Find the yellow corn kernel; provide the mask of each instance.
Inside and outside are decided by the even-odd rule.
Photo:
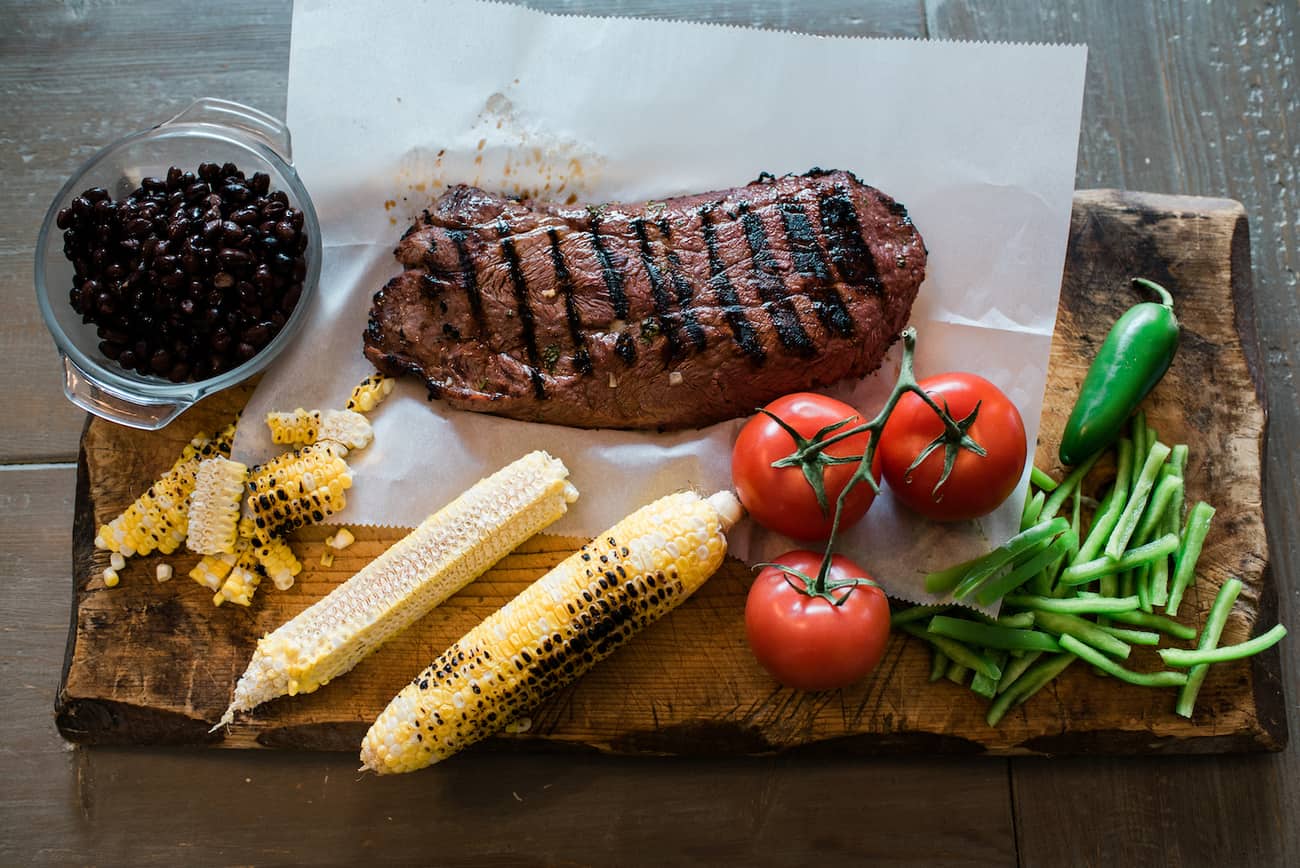
[[[327,539],[327,545],[336,550],[343,550],[350,546],[355,540],[353,534],[346,528],[340,528],[336,533]]]
[[[321,423],[321,413],[317,410],[308,411],[300,407],[291,412],[269,412],[265,420],[270,430],[273,443],[300,446],[316,443]]]
[[[189,576],[197,582],[210,590],[217,591],[231,571],[237,559],[236,555],[232,553],[204,556],[193,569],[189,572]]]
[[[394,379],[377,372],[366,378],[353,390],[345,409],[365,413],[371,412],[393,389],[395,384]]]
[[[267,545],[272,539],[307,524],[318,523],[344,508],[346,501],[343,493],[351,484],[351,477],[340,446],[326,440],[280,456],[254,469],[248,483],[250,494],[246,503],[255,527],[252,539],[258,545]]]
[[[278,590],[287,590],[294,584],[295,578],[302,570],[302,566],[287,543],[283,539],[275,538],[265,545],[256,546],[253,550],[259,564]]]
[[[155,573],[157,582],[161,583],[169,581],[173,576],[173,567],[167,563],[161,563],[157,565]]]
[[[189,508],[187,546],[193,552],[209,555],[234,552],[237,539],[241,497],[248,472],[247,465],[221,457],[202,460],[199,466]]]
[[[252,547],[245,547],[238,555],[235,563],[227,577],[214,596],[213,601],[214,605],[219,606],[226,602],[232,602],[238,605],[249,606],[253,595],[263,577]]]
[[[119,576],[117,571],[111,567],[105,569],[102,576],[105,586],[109,588],[116,587],[119,582]]]
[[[441,760],[530,713],[532,708],[614,651],[635,632],[674,608],[719,568],[727,551],[725,532],[741,517],[741,507],[731,492],[720,492],[707,499],[688,492],[668,496],[640,509],[572,555],[456,642],[392,700],[364,737],[361,753],[363,767],[382,773],[410,772]]]
[[[560,461],[542,452],[530,453],[470,488],[321,600],[261,640],[239,682],[222,723],[228,723],[236,712],[246,711],[281,695],[310,692],[345,673],[380,645],[487,570],[519,544],[563,515],[577,494],[567,479],[568,471]]]
[[[327,568],[332,567],[335,559],[335,555],[332,551],[327,550],[323,551],[319,562],[321,566]]]
[[[126,564],[126,560],[124,556],[117,552],[113,552],[110,557],[110,566],[115,570],[119,571],[124,569]]]

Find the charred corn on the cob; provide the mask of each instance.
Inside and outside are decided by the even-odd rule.
[[[349,450],[366,448],[373,438],[373,429],[366,417],[354,411],[348,410],[326,410],[322,415],[322,420],[317,440],[337,442]]]
[[[353,391],[345,409],[365,413],[371,411],[393,390],[395,382],[392,378],[376,372],[363,380]]]
[[[376,648],[487,570],[519,544],[563,515],[577,494],[562,462],[541,451],[528,454],[470,488],[320,601],[259,641],[249,666],[239,680],[230,706],[219,725],[230,722],[236,712],[246,711],[279,696],[310,692],[347,671]]]
[[[265,420],[270,430],[273,444],[303,446],[316,442],[321,423],[321,414],[319,410],[305,410],[301,407],[289,412],[269,412]]]
[[[441,760],[507,725],[612,652],[638,630],[669,611],[701,585],[721,565],[727,549],[725,533],[742,513],[737,499],[727,491],[705,499],[687,491],[663,498],[632,514],[545,575],[452,646],[395,697],[366,734],[361,751],[363,767],[382,773],[410,772]]]
[[[309,523],[318,523],[342,509],[346,503],[344,491],[351,486],[351,474],[342,456],[344,449],[326,440],[280,456],[253,469],[248,485],[250,492],[247,502],[255,527],[253,538],[255,545],[267,545],[274,538]]]
[[[189,576],[201,585],[213,591],[217,591],[231,571],[237,561],[237,555],[233,553],[204,556],[193,569],[189,572]]]
[[[188,528],[188,509],[200,462],[208,458],[229,455],[235,427],[232,423],[211,438],[199,435],[188,444],[170,469],[120,515],[99,528],[95,541],[96,546],[128,557],[138,554],[149,554],[155,550],[169,555],[186,539]]]
[[[208,555],[234,552],[238,534],[241,501],[248,470],[247,465],[218,456],[200,461],[189,508],[187,546],[193,552]]]
[[[296,576],[302,571],[302,566],[287,543],[278,537],[263,545],[256,546],[253,551],[258,562],[278,590],[286,590],[293,586]]]

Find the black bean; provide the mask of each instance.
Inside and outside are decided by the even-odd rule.
[[[187,201],[193,202],[197,200],[204,199],[211,193],[211,187],[206,181],[196,181],[185,188],[185,197]]]
[[[97,186],[87,190],[82,194],[84,198],[92,202],[104,201],[111,198],[107,189]]]
[[[260,196],[265,195],[269,189],[270,179],[266,173],[256,172],[249,180],[249,188],[256,194]]]
[[[211,241],[220,236],[222,229],[222,221],[219,219],[209,219],[203,225],[201,236],[206,240]]]
[[[298,233],[292,223],[286,220],[276,224],[275,231],[276,236],[283,241],[290,242],[294,240]]]
[[[223,185],[221,189],[221,193],[226,200],[238,203],[242,203],[248,199],[250,193],[247,187],[241,183],[232,180]]]
[[[249,265],[251,262],[251,256],[246,252],[242,250],[231,248],[223,248],[217,253],[218,259],[226,268],[237,268]]]
[[[166,176],[166,185],[169,190],[174,190],[180,185],[183,175],[182,170],[178,167],[173,166],[168,169]]]
[[[56,216],[56,226],[60,229],[67,229],[72,226],[73,220],[73,213],[70,208],[65,207],[58,212]]]
[[[220,167],[214,163],[206,162],[199,165],[198,170],[198,176],[206,180],[211,180],[220,176]]]
[[[241,339],[245,342],[259,348],[265,345],[269,340],[274,328],[272,323],[263,321],[246,329],[241,334]]]
[[[245,206],[236,210],[230,215],[230,219],[241,226],[245,226],[256,222],[260,216],[259,211],[254,207],[249,207]]]
[[[175,364],[167,374],[168,379],[174,382],[183,382],[189,377],[190,371],[190,366],[186,363],[182,361]]]
[[[212,283],[216,287],[224,289],[233,286],[235,282],[234,277],[225,271],[214,274]]]
[[[100,342],[99,347],[100,352],[109,359],[117,360],[123,351],[123,345],[105,340]]]
[[[241,342],[236,347],[235,354],[239,361],[243,362],[251,358],[256,354],[257,350],[251,343]]]
[[[191,298],[182,298],[178,305],[179,311],[187,318],[192,317],[196,307],[195,301]]]
[[[137,355],[130,349],[119,349],[119,354],[117,358],[118,363],[124,368],[129,369],[134,367],[137,362]]]
[[[112,262],[105,270],[105,275],[112,280],[119,280],[125,276],[126,272],[125,268],[120,264],[116,262]]]
[[[243,175],[235,164],[231,162],[226,162],[221,168],[221,175],[224,177],[237,177],[242,179]]]

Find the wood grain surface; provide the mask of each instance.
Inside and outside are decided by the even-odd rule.
[[[0,416],[0,514],[0,572],[12,601],[0,610],[0,678],[6,700],[0,770],[10,784],[0,803],[0,864],[330,864],[718,864],[1065,865],[1292,865],[1300,863],[1300,749],[1278,754],[1060,759],[770,758],[665,760],[491,753],[465,756],[431,776],[357,782],[350,755],[125,748],[71,749],[56,733],[51,708],[68,632],[68,578],[76,456],[84,419],[59,396],[53,346],[39,322],[31,292],[31,251],[40,216],[63,180],[93,149],[208,94],[234,99],[283,115],[291,6],[284,0],[231,0],[217,5],[184,0],[0,0],[0,305],[0,372],[11,411]],[[1076,184],[1233,198],[1249,216],[1261,367],[1271,403],[1263,496],[1281,619],[1292,626],[1300,604],[1300,236],[1300,184],[1300,86],[1296,63],[1299,8],[1288,0],[1151,0],[877,0],[871,4],[780,0],[531,0],[541,8],[590,14],[647,15],[841,34],[1087,43],[1090,53]],[[863,819],[801,820],[829,798],[866,805]],[[1295,722],[1300,642],[1281,645],[1287,702]],[[246,811],[221,810],[237,799]]]
[[[1097,678],[1080,666],[993,729],[984,722],[985,703],[946,682],[928,687],[929,653],[917,641],[896,635],[875,675],[846,690],[812,695],[781,688],[755,664],[744,640],[743,611],[751,573],[731,559],[693,598],[588,675],[534,712],[528,732],[498,738],[620,753],[727,754],[825,746],[861,752],[1138,753],[1279,749],[1287,742],[1277,655],[1212,670],[1193,721],[1172,714],[1172,691],[1145,690]],[[194,432],[217,429],[242,406],[245,390],[212,400],[177,425],[150,435],[94,419],[83,436],[73,550],[76,609],[58,712],[59,728],[69,739],[89,743],[194,744],[350,750],[396,692],[445,648],[584,542],[540,534],[356,668],[310,696],[280,700],[210,735],[258,638],[325,595],[402,535],[401,530],[364,528],[328,569],[319,565],[327,528],[311,528],[294,538],[305,569],[291,592],[261,591],[252,608],[212,608],[209,591],[186,579],[159,585],[151,580],[156,562],[168,561],[182,576],[198,559],[183,555],[143,558],[123,572],[123,586],[107,590],[98,577],[108,560],[91,543],[97,528],[118,514],[164,470]],[[1190,624],[1202,623],[1219,585],[1232,575],[1246,586],[1222,641],[1239,642],[1276,620],[1276,591],[1268,570],[1259,473],[1264,413],[1240,330],[1253,321],[1247,255],[1233,256],[1246,237],[1244,214],[1236,202],[1101,191],[1078,192],[1045,404],[1039,466],[1055,467],[1054,448],[1090,359],[1112,322],[1136,300],[1127,278],[1144,274],[1173,288],[1184,337],[1174,365],[1145,407],[1165,441],[1189,444],[1188,498],[1211,500],[1220,512],[1182,615]],[[1140,668],[1158,660],[1150,651],[1134,658]]]

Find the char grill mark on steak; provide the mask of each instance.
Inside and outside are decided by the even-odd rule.
[[[703,351],[707,345],[707,337],[699,323],[692,306],[694,290],[686,276],[679,257],[671,245],[671,227],[667,219],[661,217],[657,223],[662,245],[665,249],[669,278],[673,286],[677,301],[682,317],[683,329],[697,351]]]
[[[831,277],[828,265],[814,230],[802,206],[797,203],[784,203],[779,208],[794,267],[798,274],[818,280],[818,287],[815,293],[809,293],[814,309],[824,326],[845,337],[853,335],[853,321],[837,289],[828,283]]]
[[[648,237],[644,219],[638,217],[631,222],[631,227],[638,241],[641,260],[649,281],[659,331],[663,334],[666,342],[666,354],[669,359],[679,358],[683,353],[680,336],[674,326],[672,312],[673,301],[664,283],[662,275],[655,261]]]
[[[760,341],[754,325],[749,321],[736,291],[726,274],[726,267],[719,254],[715,227],[712,221],[713,205],[705,205],[698,210],[703,238],[706,246],[710,272],[709,283],[731,329],[734,341],[756,364],[762,364],[766,356],[766,351]]]
[[[540,400],[546,399],[547,395],[544,382],[540,371],[541,361],[536,339],[534,314],[528,300],[526,282],[509,228],[504,217],[498,217],[497,228],[502,253],[508,267],[514,291],[517,312],[521,327],[521,332],[528,364],[528,371],[534,394]]]
[[[769,245],[762,219],[752,211],[749,201],[741,200],[737,208],[751,254],[754,275],[760,293],[782,345],[805,357],[816,353],[816,346],[805,330],[789,294],[775,257]]]
[[[476,328],[481,335],[485,329],[485,324],[482,297],[478,284],[474,259],[469,251],[465,232],[458,229],[452,229],[446,232],[457,253],[459,269],[462,282]],[[434,234],[430,232],[429,258],[432,262],[434,247]]]
[[[627,320],[629,309],[629,305],[624,286],[623,276],[615,264],[599,233],[601,217],[593,213],[590,218],[589,231],[591,240],[613,308],[615,319]]]
[[[879,296],[883,290],[875,260],[863,238],[861,224],[852,200],[842,185],[835,184],[832,193],[823,192],[819,198],[820,221],[826,238],[830,259],[843,280],[852,285],[863,285]]]
[[[555,228],[549,228],[546,233],[550,244],[550,255],[558,289],[563,298],[568,331],[574,346],[573,363],[575,370],[584,375],[590,375],[593,370],[590,354],[586,346],[585,334],[575,299],[572,277],[560,246],[559,236]]]

